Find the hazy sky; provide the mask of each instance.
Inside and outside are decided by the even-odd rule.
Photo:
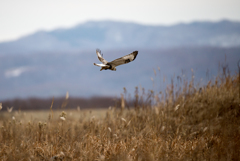
[[[240,21],[240,0],[118,0],[120,1],[114,0],[0,0],[0,42],[19,38],[21,36],[32,33],[39,30],[51,30],[62,27],[69,27],[91,20],[106,20],[129,21],[144,24],[150,24],[155,25],[160,24],[169,25],[181,22],[201,21],[205,20],[216,21],[224,19],[227,19]]]

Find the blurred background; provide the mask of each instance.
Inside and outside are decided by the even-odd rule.
[[[198,1],[184,0],[180,1],[174,0],[165,1],[159,0],[140,1],[134,0],[124,0],[118,1],[104,0],[100,1],[94,0],[89,1],[79,0],[59,1],[55,0],[49,1],[45,0],[37,1],[24,0],[20,1],[15,0],[11,1],[1,0],[0,6],[0,101],[6,106],[18,106],[20,100],[28,100],[26,104],[21,104],[22,108],[26,107],[30,100],[42,99],[49,100],[49,104],[43,106],[48,107],[51,103],[51,98],[65,97],[67,91],[72,99],[80,98],[94,103],[95,98],[102,98],[103,107],[114,103],[109,99],[119,97],[125,87],[130,94],[134,92],[136,86],[149,90],[160,91],[165,89],[167,85],[171,83],[171,79],[179,78],[191,80],[193,73],[198,86],[203,85],[212,78],[217,76],[220,69],[227,66],[232,75],[238,71],[237,63],[240,59],[240,0],[213,0],[209,1],[205,0]],[[130,53],[135,50],[140,51],[134,62],[118,67],[116,71],[102,71],[92,63],[100,63],[95,52],[96,48],[101,49],[105,59],[110,61]],[[82,106],[98,106],[87,103]],[[42,108],[40,105],[34,108]]]

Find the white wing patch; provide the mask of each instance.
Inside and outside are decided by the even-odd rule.
[[[101,67],[109,67],[109,65],[102,64],[98,64],[94,63],[94,65]]]

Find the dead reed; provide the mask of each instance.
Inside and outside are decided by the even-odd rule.
[[[88,118],[81,109],[75,111],[81,116],[77,119],[73,119],[67,112],[58,112],[50,110],[48,119],[42,121],[26,120],[22,117],[17,117],[13,119],[13,114],[9,113],[4,118],[0,120],[1,125],[0,134],[0,160],[4,161],[9,160],[53,160],[87,160],[91,161],[96,160],[152,161],[157,160],[240,160],[240,123],[239,74],[231,75],[224,71],[215,78],[215,80],[211,80],[206,86],[196,89],[193,79],[191,82],[183,81],[181,86],[177,88],[173,83],[163,92],[147,91],[137,87],[135,93],[133,106],[136,108],[124,108],[128,104],[126,96],[126,88],[121,98],[120,107],[113,107],[108,109],[104,118],[98,118],[92,115]]]

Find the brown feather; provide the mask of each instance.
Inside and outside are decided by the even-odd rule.
[[[114,60],[108,63],[109,64],[116,67],[117,66],[128,63],[134,60],[135,60],[136,57],[138,53],[138,51],[136,51],[132,52],[132,53],[122,57]]]

